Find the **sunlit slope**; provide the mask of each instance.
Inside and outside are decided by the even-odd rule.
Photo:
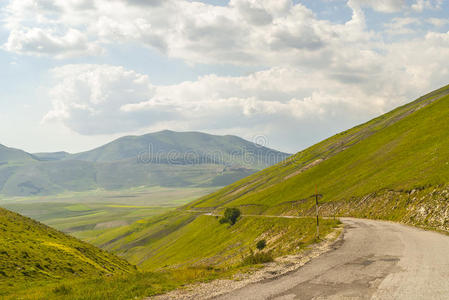
[[[406,207],[413,205],[413,211],[422,209],[411,196],[408,202],[392,204],[399,194],[407,195],[433,187],[445,194],[445,186],[449,181],[449,86],[440,89],[364,124],[336,135],[293,156],[286,161],[252,175],[188,205],[187,209],[215,210],[224,206],[241,207],[245,212],[260,213],[307,213],[313,202],[306,199],[317,191],[323,195],[322,202],[330,203],[323,206],[322,212],[400,219],[407,214]],[[370,209],[376,203],[375,198],[381,194],[384,204],[374,210]],[[410,213],[407,218],[417,218]],[[381,211],[389,208],[394,212]],[[442,204],[447,208],[447,202]],[[383,194],[390,192],[388,196]]]
[[[315,241],[315,219],[311,218],[292,219],[288,218],[270,218],[254,216],[244,216],[234,225],[220,224],[219,218],[214,216],[179,211],[139,221],[129,226],[110,231],[91,241],[96,244],[116,253],[145,270],[151,270],[168,268],[194,266],[227,267],[239,265],[242,261],[242,257],[248,255],[249,248],[254,249],[257,241],[263,239],[267,240],[267,249],[275,256],[299,251]],[[330,219],[322,220],[321,229],[323,236],[330,232],[339,222]]]
[[[33,220],[0,208],[0,295],[8,290],[27,286],[41,282],[45,282],[78,278],[85,278],[102,275],[133,272],[135,268],[124,260],[112,254],[57,231]]]

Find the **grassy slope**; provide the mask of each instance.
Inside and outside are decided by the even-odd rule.
[[[315,220],[311,218],[298,219],[272,218],[245,216],[233,226],[226,224],[220,224],[218,217],[188,212],[176,211],[171,213],[137,222],[129,226],[110,231],[90,241],[95,244],[121,255],[144,270],[159,270],[165,267],[207,266],[234,267],[241,262],[242,256],[246,256],[249,252],[249,247],[254,248],[257,241],[261,239],[266,239],[268,243],[267,250],[272,251],[274,256],[298,251],[312,243],[315,237]],[[324,236],[338,223],[332,220],[322,220],[322,232]]]
[[[281,163],[250,176],[188,205],[188,209],[220,209],[225,206],[239,206],[247,212],[264,213],[307,213],[313,202],[306,200],[308,196],[315,193],[316,187],[324,196],[323,212],[387,218],[408,221],[399,213],[381,211],[377,212],[370,209],[368,205],[362,205],[359,210],[352,208],[368,197],[372,199],[388,190],[409,195],[412,191],[433,187],[430,192],[436,188],[442,190],[449,178],[449,103],[449,85],[443,88],[371,121],[334,136],[293,156],[285,163]],[[403,203],[386,207],[404,212],[404,206],[410,203]],[[420,205],[414,205],[414,209],[419,209]]]
[[[9,291],[39,284],[77,278],[86,278],[110,274],[121,274],[134,272],[134,267],[124,260],[114,255],[71,237],[35,221],[17,214],[0,208],[0,295]]]

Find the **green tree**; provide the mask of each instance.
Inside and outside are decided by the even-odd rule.
[[[263,239],[263,240],[258,241],[256,245],[256,247],[259,251],[265,248],[266,246],[266,240]]]
[[[241,214],[240,210],[236,208],[226,208],[224,215],[222,219],[220,219],[220,223],[228,223],[232,225],[234,225],[237,221]]]

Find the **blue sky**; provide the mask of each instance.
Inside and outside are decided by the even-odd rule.
[[[193,130],[219,134],[235,134],[250,140],[262,135],[266,137],[269,146],[286,151],[295,152],[337,132],[356,125],[440,86],[448,84],[449,72],[449,1],[429,0],[387,0],[379,1],[357,0],[269,0],[195,1],[173,0],[8,0],[0,3],[0,63],[1,69],[0,92],[0,143],[32,152],[64,150],[74,152],[90,149],[123,135],[145,133],[165,129],[184,131]]]

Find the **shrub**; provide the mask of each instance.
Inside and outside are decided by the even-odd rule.
[[[240,210],[236,208],[226,208],[223,218],[220,219],[220,224],[227,223],[234,225],[237,221],[241,214]]]
[[[262,239],[263,240],[258,241],[256,245],[257,249],[260,250],[264,249],[266,246],[266,240]]]
[[[243,258],[242,264],[243,266],[248,265],[262,264],[263,263],[271,262],[274,260],[271,253],[269,252],[263,252],[253,253],[255,252],[251,249],[250,248],[250,253],[248,256]]]
[[[62,285],[57,287],[56,286],[53,290],[53,293],[63,295],[68,295],[72,292],[72,288],[66,285]]]

